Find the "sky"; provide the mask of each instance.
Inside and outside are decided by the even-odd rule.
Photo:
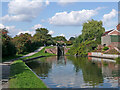
[[[81,34],[82,28],[82,24],[92,19],[100,21],[100,20],[103,21],[103,28],[104,26],[106,31],[107,31],[111,29],[116,29],[116,25],[118,24],[118,2],[76,2],[72,0],[68,0],[73,2],[65,2],[61,2],[66,0],[59,0],[56,2],[51,2],[47,0],[43,2],[41,1],[43,0],[12,0],[9,2],[2,2],[2,15],[0,18],[0,19],[2,22],[0,24],[0,28],[7,28],[9,32],[9,35],[13,37],[16,35],[18,35],[21,33],[29,33],[32,35],[36,34],[35,33],[35,29],[38,28],[47,28],[49,31],[49,35],[50,33],[53,37],[58,36],[64,36],[68,39],[71,37],[75,37]]]

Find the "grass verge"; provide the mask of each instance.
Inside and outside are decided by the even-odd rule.
[[[9,88],[47,88],[47,86],[42,82],[43,81],[39,79],[27,66],[23,61],[19,60],[16,61],[15,60],[11,66],[10,73]]]

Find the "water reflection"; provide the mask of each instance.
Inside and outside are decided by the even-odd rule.
[[[53,57],[42,58],[32,61],[30,61],[27,63],[30,68],[38,75],[39,75],[42,80],[43,78],[43,80],[49,87],[54,88],[66,88],[64,87],[70,88],[74,87],[75,88],[83,88],[96,87],[100,88],[101,87],[103,88],[118,87],[118,66],[114,61],[112,62],[108,62],[103,60],[99,60],[94,58],[85,58],[69,56],[62,57],[52,56]]]
[[[44,78],[48,77],[48,74],[51,69],[52,66],[50,66],[52,65],[46,62],[34,61],[32,61],[28,63],[30,68],[32,68],[32,70],[39,76],[43,78],[41,79],[46,79]]]
[[[96,87],[94,86],[101,84],[99,83],[103,83],[103,78],[101,68],[99,68],[96,64],[92,62],[88,62],[86,58],[82,58],[76,57],[78,58],[72,57],[68,57],[69,60],[71,60],[75,67],[75,69],[76,73],[80,71],[78,70],[82,70],[84,82],[86,83],[86,87],[88,85],[89,86],[91,86]]]

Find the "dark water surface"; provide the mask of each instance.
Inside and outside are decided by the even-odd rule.
[[[53,88],[94,88],[92,87],[99,88],[117,88],[118,86],[118,67],[119,65],[115,63],[116,62],[112,60],[108,62],[108,61],[104,59],[92,58],[85,58],[69,56],[58,57],[56,56],[51,56],[53,57],[39,58],[39,59],[27,62],[27,65],[43,80],[48,87]]]

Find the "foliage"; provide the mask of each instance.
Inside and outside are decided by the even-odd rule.
[[[120,64],[120,57],[119,57],[115,59],[116,61],[116,63]]]
[[[72,41],[67,41],[65,42],[67,46],[69,46],[73,44]]]
[[[15,57],[15,58],[20,57],[20,56],[33,51],[37,49],[39,47],[44,45],[48,46],[49,45],[55,45],[56,43],[55,39],[54,41],[50,34],[48,34],[48,30],[44,28],[39,28],[37,29],[36,30],[36,34],[33,35],[35,36],[31,36],[31,34],[25,33],[26,34],[21,33],[20,35],[17,35],[13,38],[12,38],[6,34],[9,32],[5,29],[1,29],[1,34],[2,32],[1,38],[2,36],[2,41],[3,41],[1,45],[2,45],[3,55],[3,60],[13,59]],[[14,54],[15,56],[13,56]],[[5,57],[6,56],[8,57]]]
[[[75,43],[75,45],[72,45],[74,46],[69,49],[71,50],[68,50],[68,53],[71,55],[76,55],[83,56],[87,56],[88,52],[92,51],[93,50],[97,47],[97,42],[93,40],[91,41],[86,41],[78,44],[77,48]]]
[[[103,50],[105,51],[109,49],[109,47],[104,47]]]
[[[37,28],[36,30],[36,34],[37,33],[45,35],[48,34],[48,30],[45,28]]]
[[[15,45],[17,49],[17,53],[20,54],[25,52],[29,52],[33,50],[32,41],[31,40],[32,36],[31,35],[27,33],[24,34],[20,33],[22,34],[15,36],[17,37],[12,38],[14,39],[12,40]]]
[[[14,56],[16,54],[16,50],[15,45],[11,42],[12,38],[8,35],[7,36],[8,32],[7,29],[1,29],[0,31],[2,34],[2,56],[3,58],[7,56]]]
[[[48,35],[48,30],[44,28],[39,28],[37,29],[36,30],[36,34],[34,35],[32,40],[33,40],[36,46],[40,46],[47,45],[55,44],[55,43],[52,39],[51,35],[49,33]]]
[[[14,62],[11,66],[10,73],[9,88],[47,88],[47,86],[41,81],[43,80],[41,80],[27,67],[25,63],[20,60],[16,61],[14,61]]]
[[[101,37],[102,35],[105,31],[104,27],[102,27],[103,23],[102,25],[102,21],[98,21],[92,20],[90,21],[89,21],[83,24],[82,34],[82,38],[85,40],[83,41],[88,40],[93,40],[93,39],[99,42],[98,43],[102,42],[101,41]]]
[[[53,37],[53,40],[60,41],[67,41],[67,39],[63,36],[55,36],[57,37]]]
[[[73,42],[71,43],[73,44],[74,43],[76,38],[74,37],[70,37],[69,41]]]
[[[83,24],[82,34],[75,38],[75,40],[73,46],[68,52],[70,55],[75,55],[86,56],[88,52],[90,52],[94,50],[96,50],[94,49],[98,46],[97,45],[101,43],[101,37],[102,35],[105,31],[104,27],[102,27],[102,21],[98,21],[93,20],[89,21]]]

